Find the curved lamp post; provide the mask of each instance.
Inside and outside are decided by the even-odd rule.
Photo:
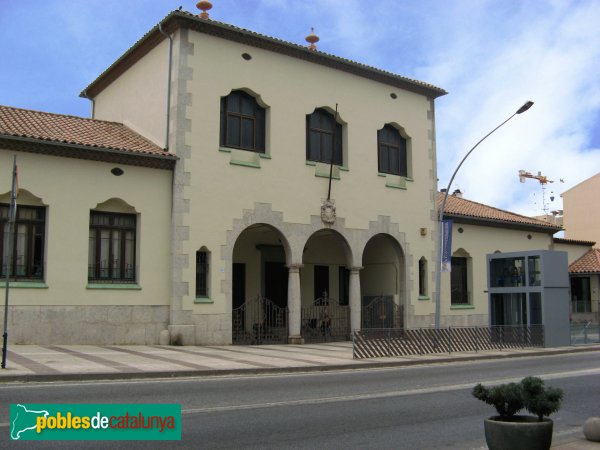
[[[435,328],[439,330],[440,324],[440,313],[441,309],[440,304],[441,272],[443,253],[443,229],[442,222],[443,222],[445,206],[452,183],[458,171],[470,154],[488,137],[514,117],[515,115],[524,113],[535,103],[531,101],[527,101],[514,113],[504,121],[492,130],[476,143],[467,153],[460,162],[452,175],[445,191],[442,203],[439,209],[438,222],[439,231],[438,236],[438,256],[436,274],[435,315]]]

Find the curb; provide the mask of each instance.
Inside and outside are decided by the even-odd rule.
[[[355,363],[318,366],[306,366],[271,368],[225,369],[142,372],[129,372],[107,373],[98,372],[88,373],[42,374],[8,375],[0,375],[0,384],[23,382],[88,381],[119,380],[152,379],[233,376],[318,372],[380,368],[389,368],[406,366],[427,365],[443,363],[473,361],[483,361],[501,359],[530,357],[549,356],[571,353],[580,353],[600,350],[598,346],[588,347],[574,347],[552,349],[543,351],[536,351],[525,353],[516,353],[484,355],[480,356],[476,353],[471,355],[442,357],[438,359],[427,359],[423,360],[372,362],[360,364]]]

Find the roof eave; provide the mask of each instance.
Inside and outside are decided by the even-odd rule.
[[[107,162],[161,169],[172,170],[175,166],[178,157],[172,154],[165,154],[165,155],[145,153],[138,153],[122,149],[107,148],[60,142],[26,137],[6,135],[0,135],[0,148],[26,152],[31,153],[43,154],[88,160]]]
[[[562,230],[562,228],[555,226],[550,226],[520,223],[500,220],[467,216],[449,213],[444,213],[444,217],[452,218],[457,223],[469,224],[498,227],[498,225],[502,225],[505,228],[528,231],[541,232],[552,234],[556,233]]]
[[[373,68],[318,51],[312,51],[305,47],[289,43],[210,20],[204,20],[180,11],[173,11],[132,46],[116,61],[80,93],[81,97],[92,99],[125,71],[133,65],[153,48],[166,38],[159,29],[159,24],[163,31],[169,34],[180,28],[187,28],[207,34],[293,57],[347,72],[420,94],[432,98],[436,98],[447,94],[448,92],[438,87]]]

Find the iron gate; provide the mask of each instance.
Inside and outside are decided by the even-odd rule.
[[[232,341],[234,345],[286,344],[288,339],[288,308],[279,307],[269,299],[259,296],[247,301],[238,308],[233,309],[232,314]]]
[[[323,297],[315,300],[314,305],[301,308],[301,333],[305,342],[319,342],[340,341],[349,340],[351,336],[350,329],[350,310],[348,305],[341,305],[335,300],[327,297]]]
[[[363,298],[363,306],[361,314],[361,329],[378,328],[403,328],[403,306],[395,303],[392,296],[380,296],[376,297],[367,297]]]

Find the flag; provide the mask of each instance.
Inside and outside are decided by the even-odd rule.
[[[442,245],[441,272],[451,272],[451,264],[452,242],[452,228],[453,222],[450,218],[442,221]]]

